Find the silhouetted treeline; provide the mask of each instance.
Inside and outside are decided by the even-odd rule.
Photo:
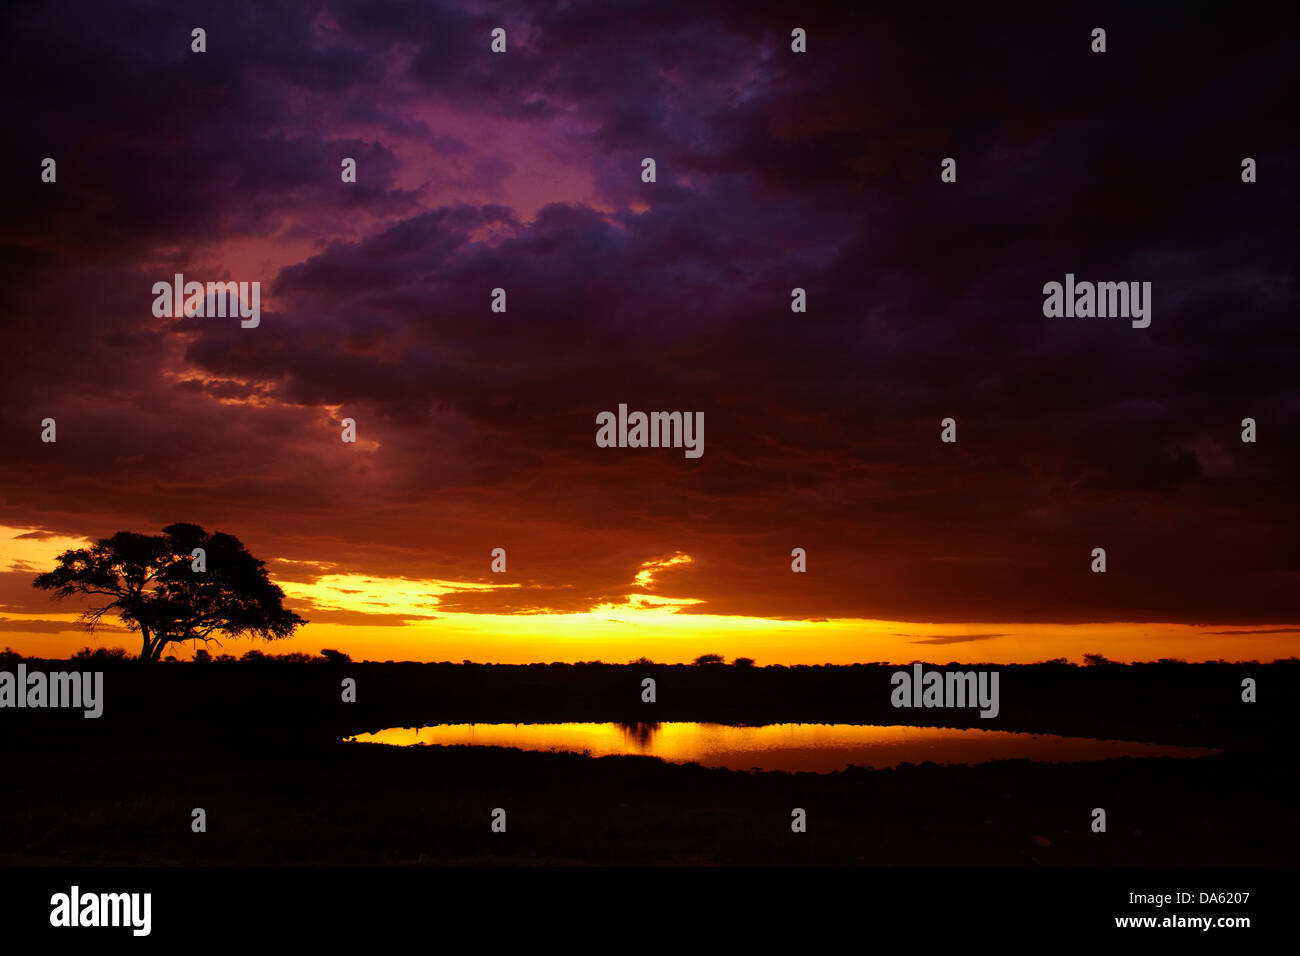
[[[1063,663],[1025,665],[927,664],[926,669],[999,671],[1000,714],[991,720],[979,717],[977,708],[893,708],[891,676],[903,667],[890,664],[758,666],[577,663],[516,665],[429,663],[357,663],[343,658],[247,657],[242,661],[217,665],[188,664],[147,668],[131,660],[94,659],[94,668],[106,671],[102,726],[145,725],[150,733],[203,733],[210,737],[286,734],[324,739],[385,728],[448,722],[701,721],[728,723],[834,722],[955,726],[1246,749],[1291,747],[1294,705],[1300,686],[1300,661],[1192,664],[1173,662],[1078,667]],[[9,711],[0,727],[27,729],[78,718],[67,713]],[[29,661],[29,666],[50,670],[87,665],[82,661]],[[1242,680],[1256,680],[1258,703],[1242,702]],[[343,679],[356,681],[356,703],[342,702]],[[656,702],[642,702],[643,680],[654,679]]]
[[[299,652],[291,652],[283,654],[269,654],[257,649],[249,649],[240,659],[228,653],[213,655],[204,648],[199,648],[194,651],[192,660],[182,661],[173,654],[160,659],[167,663],[230,663],[238,661],[267,661],[292,664],[309,663],[346,663],[352,661],[350,656],[336,650],[325,649],[317,656]],[[83,647],[72,655],[72,660],[109,661],[139,660],[123,647],[101,647],[97,648]],[[25,659],[7,646],[0,654],[0,662]]]

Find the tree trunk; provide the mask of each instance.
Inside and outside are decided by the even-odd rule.
[[[147,626],[141,624],[142,640],[142,650],[139,659],[142,662],[149,662],[152,658],[152,640]]]

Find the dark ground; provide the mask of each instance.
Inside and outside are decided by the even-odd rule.
[[[104,669],[105,715],[96,721],[53,711],[0,710],[0,865],[101,864],[1139,864],[1143,865],[1292,864],[1300,847],[1293,809],[1298,780],[1292,717],[1300,663],[1000,667],[1002,712],[994,721],[957,711],[894,710],[889,704],[891,666],[740,669],[728,666],[297,664],[274,662],[158,664],[29,661],[29,669]],[[915,765],[829,774],[749,773],[666,764],[646,757],[587,757],[491,748],[395,747],[339,742],[342,735],[387,727],[453,721],[653,720],[933,723],[1219,747],[1226,753],[1201,759],[1129,758],[1074,764],[1003,761],[972,766]],[[1257,678],[1260,703],[1240,702],[1241,677]],[[1092,807],[1106,808],[1109,832],[1094,835],[1089,827]],[[659,703],[640,703],[640,680],[656,677]],[[488,824],[494,807],[507,809],[508,833],[492,833]],[[358,703],[339,701],[344,676],[358,680]],[[790,832],[790,810],[808,811],[808,833]],[[193,807],[207,810],[208,833],[190,832]]]

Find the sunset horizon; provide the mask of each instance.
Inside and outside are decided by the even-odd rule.
[[[285,590],[287,607],[306,617],[309,623],[288,638],[270,641],[255,638],[170,647],[169,653],[183,660],[200,647],[212,654],[318,653],[322,647],[340,650],[359,660],[431,662],[444,661],[514,664],[599,661],[618,664],[645,657],[660,663],[689,663],[704,653],[753,659],[759,666],[953,660],[1024,665],[1063,658],[1076,665],[1095,653],[1118,664],[1169,659],[1188,661],[1266,661],[1293,658],[1296,626],[1283,622],[1237,627],[1164,622],[912,622],[857,619],[807,620],[708,614],[706,602],[678,593],[667,593],[655,578],[676,572],[678,587],[690,588],[691,556],[677,553],[642,562],[621,601],[564,613],[539,609],[493,614],[485,599],[495,591],[526,591],[532,583],[490,573],[465,581],[372,576],[317,561],[316,574],[304,574],[303,562],[266,557],[271,579]],[[133,632],[118,624],[100,623],[91,636],[67,602],[50,600],[48,613],[0,616],[1,643],[31,656],[66,657],[83,648],[122,646],[131,653]],[[64,549],[88,547],[92,540],[0,526],[0,560],[14,573],[44,571]],[[441,595],[476,594],[483,610],[446,612],[439,609]]]
[[[1300,851],[1294,702],[1300,699],[1300,247],[1295,13],[1275,4],[1132,2],[965,4],[751,0],[17,0],[0,11],[0,94],[12,136],[1,153],[0,276],[0,752],[0,929],[43,937],[33,951],[151,936],[170,946],[275,941],[447,944],[622,946],[627,938],[708,948],[813,948],[823,938],[986,949],[1179,928],[1239,947],[1280,919]]]
[[[1292,529],[1300,524],[1290,261],[1271,213],[1294,186],[1241,171],[1241,157],[1205,148],[1201,99],[1170,103],[1129,59],[1063,47],[1069,68],[1051,70],[1039,57],[998,63],[999,124],[970,129],[990,103],[934,59],[992,67],[977,51],[1009,40],[978,15],[920,60],[889,46],[865,12],[808,11],[817,49],[802,55],[772,17],[723,4],[692,19],[644,8],[645,23],[581,9],[521,17],[507,54],[484,48],[485,12],[385,6],[368,16],[346,4],[284,21],[207,11],[269,44],[225,42],[196,54],[182,11],[150,17],[142,40],[102,46],[92,38],[120,30],[102,10],[72,42],[106,79],[93,90],[58,81],[11,107],[55,167],[19,150],[0,157],[15,192],[4,225],[11,304],[0,429],[0,638],[21,649],[66,652],[87,643],[55,628],[67,611],[30,586],[63,542],[191,522],[241,538],[311,624],[283,647],[350,643],[364,657],[511,661],[720,653],[780,664],[947,653],[1013,662],[1097,653],[1116,659],[1282,659],[1300,631],[1300,578]],[[1215,119],[1217,136],[1284,167],[1286,136],[1268,117],[1279,91],[1223,68],[1213,87],[1243,105]],[[1200,76],[1196,50],[1217,35],[1189,21],[1147,49],[1170,76]],[[1013,26],[1028,46],[1063,28],[1041,13]],[[1113,136],[1080,153],[1077,123],[1104,118]],[[147,108],[107,120],[124,97],[142,97]],[[33,13],[32,37],[56,34],[58,22]],[[1158,15],[1132,11],[1130,29],[1154,29]],[[190,108],[208,96],[226,105],[212,117]],[[330,68],[340,78],[320,88],[306,78]]]

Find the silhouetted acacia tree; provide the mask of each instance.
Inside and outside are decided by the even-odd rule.
[[[130,629],[142,634],[141,661],[158,661],[167,644],[193,640],[214,641],[219,633],[229,637],[255,637],[267,640],[285,638],[307,621],[283,607],[283,591],[268,578],[264,563],[252,556],[235,536],[208,532],[195,524],[177,523],[164,528],[160,536],[120,532],[85,549],[68,550],[58,557],[58,567],[37,577],[33,584],[62,598],[79,595],[110,600],[81,614],[83,622],[91,632],[106,614],[116,615]],[[206,570],[193,570],[193,550],[204,550]]]

